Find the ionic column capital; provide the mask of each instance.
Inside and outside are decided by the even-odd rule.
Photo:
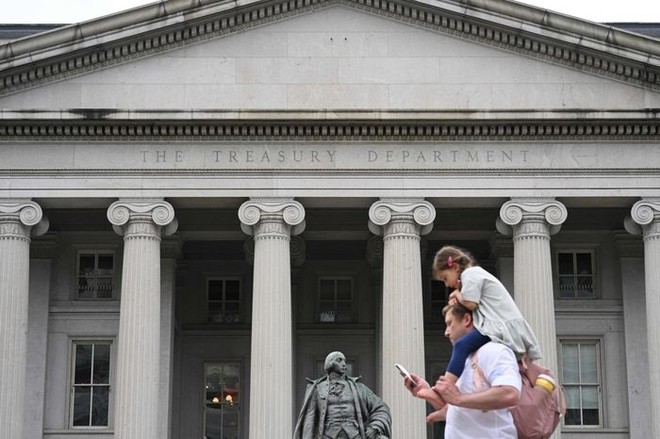
[[[497,220],[496,225],[498,231],[506,236],[512,234],[516,237],[527,236],[544,236],[548,237],[558,232],[568,215],[567,210],[563,204],[553,198],[513,198],[503,204],[500,210],[500,216]]]
[[[627,231],[634,235],[643,235],[644,239],[660,238],[660,198],[644,198],[633,205],[630,216],[626,217],[624,221],[624,226]]]
[[[176,232],[178,225],[173,208],[171,204],[161,199],[123,199],[115,202],[110,205],[107,211],[107,217],[109,221],[113,226],[113,230],[118,234],[125,237],[139,236],[160,238],[161,235],[170,235]]]
[[[302,204],[292,199],[284,198],[254,198],[242,204],[239,209],[238,216],[241,223],[241,229],[248,235],[257,237],[262,236],[286,236],[288,237],[302,233],[305,227],[305,211]]]
[[[370,206],[369,215],[369,228],[372,233],[379,236],[406,235],[413,235],[417,237],[427,234],[431,231],[436,214],[435,208],[430,202],[420,199],[381,199]]]
[[[43,214],[41,207],[36,203],[30,200],[8,199],[0,199],[0,236],[22,239],[29,239],[30,236],[39,236],[44,234],[48,230],[49,224],[48,220]]]

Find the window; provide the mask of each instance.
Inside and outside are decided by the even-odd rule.
[[[443,282],[433,279],[430,280],[429,295],[429,308],[428,323],[433,324],[440,324],[444,325],[444,318],[442,314],[443,308],[447,305],[447,301],[450,292]]]
[[[111,299],[113,296],[114,282],[114,254],[111,252],[87,251],[78,253],[77,286],[77,299]]]
[[[353,320],[352,312],[353,302],[353,281],[352,277],[324,277],[319,278],[318,286],[319,310],[319,321],[325,323],[347,323]]]
[[[206,363],[204,367],[205,384],[204,399],[204,430],[206,439],[241,439],[240,423],[240,363]]]
[[[237,323],[241,321],[241,282],[240,278],[216,278],[207,280],[207,288],[208,308],[207,317],[209,322],[226,323]]]
[[[110,386],[110,351],[111,345],[109,341],[102,341],[96,342],[83,341],[74,343],[73,379],[72,392],[72,413],[71,426],[76,427],[108,427],[108,422]]]
[[[599,426],[601,422],[600,384],[599,349],[598,341],[594,340],[585,341],[569,340],[561,340],[561,349],[562,379],[567,405],[567,411],[563,423],[568,426]]]
[[[562,251],[557,253],[557,266],[558,280],[559,298],[566,299],[590,299],[595,298],[593,259],[593,253],[589,251]]]

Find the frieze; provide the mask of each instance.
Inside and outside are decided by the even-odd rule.
[[[18,175],[23,171],[54,170],[58,173],[93,172],[117,170],[146,172],[168,170],[184,173],[188,171],[264,171],[293,170],[297,172],[312,171],[334,171],[395,170],[399,172],[411,171],[476,170],[558,170],[579,170],[584,174],[601,169],[640,172],[645,169],[656,170],[660,168],[660,146],[641,143],[573,143],[516,143],[502,144],[494,142],[450,143],[421,142],[416,144],[400,143],[341,143],[321,142],[301,144],[292,143],[226,144],[205,143],[195,144],[189,143],[172,145],[107,143],[103,142],[84,145],[58,144],[34,144],[24,143],[4,146],[0,163],[0,172]]]

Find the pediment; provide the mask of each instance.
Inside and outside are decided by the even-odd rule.
[[[660,83],[660,41],[511,2],[455,1],[300,0],[295,2],[254,0],[244,2],[208,1],[202,7],[172,0],[108,17],[59,29],[8,43],[0,47],[0,96],[8,96],[7,105],[13,101],[10,96],[37,87],[48,86],[56,96],[59,87],[106,77],[113,84],[111,71],[130,80],[131,72],[138,77],[164,61],[180,61],[161,73],[176,75],[176,69],[186,69],[186,54],[207,50],[216,54],[221,48],[236,49],[246,45],[246,52],[235,56],[236,61],[269,57],[259,51],[269,50],[285,64],[304,62],[304,52],[309,56],[309,71],[286,69],[277,78],[279,63],[273,63],[271,83],[285,84],[304,80],[296,75],[310,74],[319,81],[342,81],[339,77],[330,77],[323,58],[341,55],[342,43],[349,56],[360,51],[366,60],[354,69],[371,72],[358,93],[366,93],[371,107],[402,108],[419,104],[419,98],[432,99],[437,105],[437,96],[472,96],[472,104],[457,105],[458,109],[499,107],[498,93],[506,93],[506,87],[485,91],[474,86],[488,80],[493,84],[508,82],[521,95],[529,94],[534,101],[541,96],[561,96],[554,101],[540,102],[536,106],[556,108],[578,106],[592,98],[605,95],[604,90],[615,90],[611,101],[621,101],[618,89],[639,104],[655,105]],[[441,93],[420,89],[401,90],[401,98],[383,102],[382,85],[405,87],[433,82],[431,68],[411,69],[388,60],[389,47],[406,45],[410,59],[428,58],[428,51],[456,50],[455,64],[436,67],[449,86]],[[286,41],[269,40],[256,48],[253,42],[277,27],[291,30]],[[177,86],[193,86],[196,77],[203,82],[211,80],[198,70],[190,69],[190,77],[176,80]],[[321,45],[317,37],[325,32],[328,40],[335,31],[339,39],[331,50]],[[539,90],[525,75],[536,75],[542,82],[555,84],[554,89]],[[223,68],[206,57],[207,75],[223,75]],[[303,32],[296,39],[295,26],[303,28],[313,24],[316,40]],[[235,87],[231,92],[244,97],[257,90]],[[182,104],[180,98],[176,108],[206,107],[205,102]],[[153,102],[152,108],[170,108],[171,102]],[[342,33],[350,32],[359,41],[342,40]],[[366,36],[369,25],[377,28],[370,41]],[[233,108],[220,102],[209,102],[212,107]],[[355,97],[355,90],[348,86],[342,93]],[[154,96],[146,86],[136,92]],[[339,13],[348,22],[335,22]],[[574,103],[565,101],[569,96],[578,96]],[[310,90],[307,102],[313,102],[314,92]],[[407,105],[404,94],[416,102]],[[384,34],[388,41],[375,41]],[[439,108],[431,103],[421,108]],[[268,81],[257,76],[256,83]],[[325,58],[330,69],[336,66]],[[236,103],[250,106],[249,100]],[[474,50],[482,56],[470,57]],[[342,91],[335,86],[340,101]],[[255,108],[269,108],[263,104],[257,104]],[[597,84],[588,88],[579,84]]]

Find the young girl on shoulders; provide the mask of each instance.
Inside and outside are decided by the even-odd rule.
[[[436,253],[431,271],[435,279],[443,282],[447,287],[455,289],[449,296],[449,304],[459,303],[472,311],[474,330],[458,340],[454,345],[451,358],[444,378],[455,383],[463,371],[468,356],[490,341],[501,343],[512,349],[519,359],[526,354],[529,359],[536,360],[541,359],[541,352],[535,335],[519,310],[512,297],[504,286],[496,277],[477,265],[476,261],[469,252],[458,247],[448,245],[443,247]]]

